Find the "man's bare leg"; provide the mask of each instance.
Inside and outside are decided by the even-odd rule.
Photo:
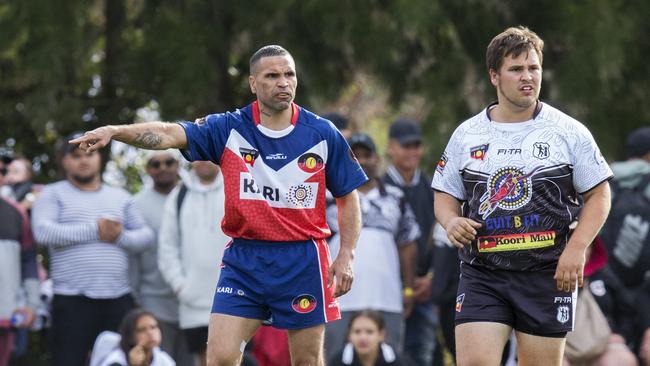
[[[517,340],[519,365],[524,366],[533,366],[538,365],[543,366],[557,365],[559,366],[563,364],[563,357],[565,342],[565,338],[548,337],[536,336],[521,332],[516,332]]]
[[[289,344],[289,349],[291,354],[292,366],[320,366],[324,365],[323,354],[324,330],[325,329],[324,325],[318,325],[318,326],[297,330],[288,330]]]
[[[489,322],[469,322],[457,325],[455,329],[456,349],[456,360],[458,366],[500,366],[503,352],[506,343],[512,330],[510,326],[501,323]]]
[[[246,343],[250,340],[262,322],[261,320],[238,317],[222,314],[217,314],[213,313],[210,318],[207,351],[207,366],[235,366],[240,364],[244,347]]]

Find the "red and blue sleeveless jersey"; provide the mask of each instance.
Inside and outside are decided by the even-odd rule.
[[[225,196],[225,213],[222,223],[224,233],[233,238],[275,241],[296,241],[328,238],[331,233],[326,221],[325,194],[327,188],[336,197],[344,196],[366,182],[367,178],[344,138],[331,122],[292,103],[293,115],[291,123],[295,126],[288,134],[281,136],[266,135],[260,128],[259,106],[255,102],[245,107],[231,112],[209,115],[193,122],[180,122],[187,136],[187,148],[181,151],[188,161],[208,160],[220,165],[224,180]]]

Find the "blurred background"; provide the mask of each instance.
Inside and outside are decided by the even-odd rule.
[[[623,139],[629,131],[650,121],[650,62],[650,2],[638,0],[517,1],[491,0],[277,0],[273,1],[163,0],[27,0],[0,1],[0,153],[20,152],[33,159],[36,181],[47,182],[57,178],[54,155],[57,139],[74,130],[88,130],[104,124],[120,124],[153,119],[174,120],[193,119],[212,112],[231,110],[253,101],[248,85],[248,59],[255,50],[266,44],[281,44],[294,55],[300,80],[296,102],[318,113],[336,110],[349,118],[354,129],[371,133],[381,147],[385,145],[388,124],[398,117],[407,117],[421,122],[427,136],[424,170],[430,173],[454,127],[496,98],[487,76],[484,54],[490,39],[508,26],[527,25],[545,40],[544,75],[541,99],[547,101],[588,125],[609,161],[623,157]]]

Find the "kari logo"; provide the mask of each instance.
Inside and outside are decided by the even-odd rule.
[[[293,310],[297,312],[302,314],[306,314],[312,312],[316,307],[317,303],[315,297],[311,295],[307,294],[303,294],[294,298],[292,301],[292,306]]]
[[[239,148],[240,153],[245,163],[251,166],[254,166],[254,163],[256,159],[259,155],[259,151],[255,149],[241,148]]]
[[[558,305],[557,314],[557,319],[560,323],[564,324],[569,321],[570,317],[570,310],[569,306],[563,305],[559,306]]]
[[[318,155],[314,153],[306,153],[299,157],[298,162],[299,167],[304,171],[308,173],[314,173],[322,169],[324,165],[323,159]]]
[[[252,177],[249,172],[242,172],[240,175],[240,199],[264,199],[268,201],[277,202],[280,200],[280,189],[276,187],[267,186],[263,185],[262,186],[258,186],[255,181]]]
[[[460,313],[462,309],[462,305],[464,301],[465,296],[464,292],[457,297],[456,302],[455,311]]]
[[[199,126],[203,125],[207,122],[205,117],[200,118],[196,119],[194,123]]]
[[[217,289],[217,293],[224,293],[231,294],[233,293],[233,289],[230,287],[218,287]]]
[[[489,146],[489,144],[484,144],[482,145],[481,145],[470,148],[470,157],[473,159],[479,160],[483,161],[486,153],[487,153]]]
[[[539,159],[547,159],[550,155],[550,146],[548,143],[542,142],[535,142],[533,146],[533,156]]]
[[[311,208],[313,206],[314,196],[314,191],[313,184],[305,183],[307,184],[300,184],[295,186],[291,186],[288,191],[286,195],[287,200],[295,206],[300,207],[307,208],[307,207]]]
[[[436,171],[439,173],[443,173],[444,170],[446,165],[447,165],[448,159],[446,153],[447,152],[444,152],[441,157],[436,167]]]
[[[493,212],[498,208],[505,210],[514,210],[524,206],[532,199],[532,177],[541,166],[538,166],[529,173],[525,174],[522,169],[511,167],[504,167],[498,170],[488,178],[487,185],[487,189],[480,199],[479,213],[484,220]]]

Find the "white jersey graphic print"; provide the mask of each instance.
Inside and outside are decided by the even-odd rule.
[[[552,107],[540,102],[533,120],[517,123],[498,123],[490,120],[488,114],[490,107],[460,125],[453,134],[439,163],[432,183],[434,189],[447,193],[467,203],[464,215],[482,224],[475,240],[470,247],[461,250],[461,259],[476,265],[509,270],[536,270],[554,267],[569,238],[571,222],[575,221],[580,208],[578,197],[612,176],[612,172],[602,156],[590,132],[581,123]]]

